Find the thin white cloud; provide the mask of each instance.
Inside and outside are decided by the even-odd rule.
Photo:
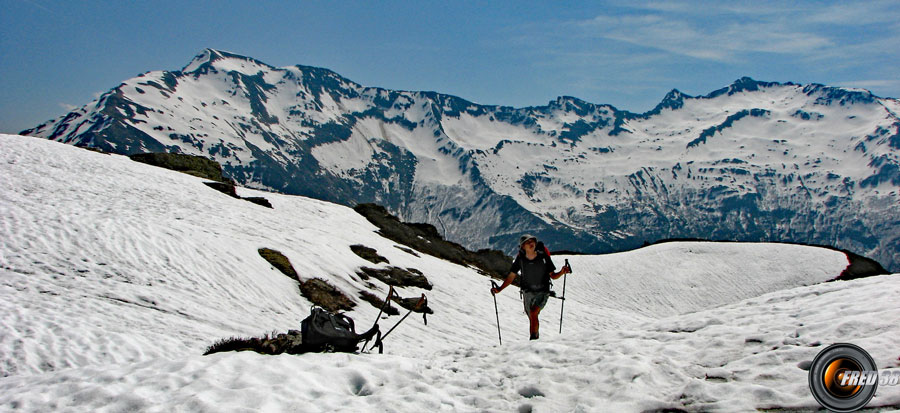
[[[647,48],[661,50],[678,55],[713,61],[728,62],[739,60],[744,53],[758,52],[792,54],[805,54],[818,52],[834,45],[832,40],[815,33],[796,29],[794,25],[788,23],[790,19],[771,17],[765,14],[760,17],[752,16],[723,23],[681,16],[665,16],[657,14],[642,14],[619,16],[598,16],[588,20],[572,22],[573,27],[583,31],[589,36],[623,42]]]
[[[60,101],[59,106],[66,111],[70,112],[75,110],[79,108],[79,106],[73,105],[66,103],[61,102]]]
[[[634,97],[642,102],[650,102],[669,89],[697,87],[708,82],[726,82],[744,75],[761,76],[764,80],[797,81],[803,79],[843,86],[869,88],[891,97],[900,87],[888,68],[895,64],[898,54],[896,45],[900,44],[900,9],[895,1],[854,2],[855,8],[836,2],[752,2],[702,1],[698,2],[610,0],[597,15],[578,20],[534,22],[511,27],[506,39],[525,50],[533,66],[539,70],[555,69],[554,76],[566,84],[568,90],[582,91],[604,99],[610,96]],[[698,79],[689,71],[704,66],[703,74],[712,77],[706,81]],[[647,91],[654,95],[647,99]]]
[[[839,82],[837,85],[841,87],[851,87],[869,89],[900,89],[900,79],[869,79],[867,80],[855,80]]]
[[[50,13],[56,14],[54,11],[47,7],[39,3],[38,1],[34,0],[20,0],[21,2],[26,3]]]
[[[898,4],[895,0],[887,1],[865,1],[845,2],[829,5],[813,12],[803,19],[806,23],[832,24],[858,26],[887,23],[895,23],[900,15]]]

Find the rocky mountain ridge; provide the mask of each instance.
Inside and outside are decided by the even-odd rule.
[[[672,89],[655,109],[639,114],[563,96],[543,106],[517,108],[476,104],[461,98],[433,92],[398,91],[362,86],[326,69],[303,66],[277,68],[247,57],[207,48],[179,71],[153,71],[125,81],[96,101],[22,133],[117,153],[170,152],[207,156],[221,163],[227,176],[248,187],[314,197],[349,205],[367,202],[380,203],[403,220],[431,223],[448,239],[474,249],[491,247],[510,252],[520,232],[533,232],[558,249],[604,252],[626,249],[663,238],[688,237],[750,241],[787,241],[831,245],[873,257],[895,272],[900,264],[900,203],[897,196],[900,185],[900,102],[862,90],[758,81],[745,77],[722,89],[697,97]]]

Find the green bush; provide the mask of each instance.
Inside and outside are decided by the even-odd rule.
[[[262,248],[257,251],[264,259],[277,269],[289,277],[301,283],[302,281],[290,262],[288,258],[278,251],[266,248]]]
[[[183,154],[169,153],[141,153],[128,156],[135,161],[190,174],[212,180],[221,182],[225,180],[222,173],[222,169],[220,164],[212,160],[203,157]]]
[[[318,278],[314,278],[301,283],[300,288],[302,295],[314,304],[331,312],[346,311],[351,310],[356,304],[334,286],[330,285],[327,281]]]

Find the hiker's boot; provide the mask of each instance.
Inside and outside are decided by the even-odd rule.
[[[537,340],[539,337],[539,333],[531,333],[530,338],[530,340]]]

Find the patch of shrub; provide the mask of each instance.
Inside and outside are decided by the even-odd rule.
[[[219,163],[204,157],[191,155],[172,153],[142,153],[140,154],[134,154],[129,156],[131,160],[151,165],[185,173],[219,182],[224,181],[221,165]]]
[[[402,268],[392,266],[384,269],[378,269],[366,267],[362,267],[357,273],[362,279],[369,279],[366,277],[373,277],[389,285],[397,287],[419,287],[427,290],[431,290],[432,286],[421,272],[413,269],[415,273]]]
[[[444,240],[433,225],[418,223],[414,224],[404,223],[394,216],[387,212],[385,208],[377,204],[365,203],[356,205],[353,209],[379,228],[379,234],[398,243],[408,246],[418,251],[458,264],[478,268],[485,274],[498,279],[503,279],[513,259],[498,250],[483,249],[476,252],[472,252],[467,250],[459,244]]]
[[[254,351],[261,354],[274,355],[285,353],[290,354],[300,354],[306,352],[302,344],[302,335],[300,331],[296,330],[289,330],[288,333],[275,334],[271,335],[268,334],[262,337],[252,338],[233,337],[220,340],[207,348],[203,355],[207,355],[220,352],[233,351]]]
[[[277,269],[289,277],[301,283],[302,281],[290,262],[288,258],[278,251],[266,248],[262,248],[257,251],[263,259],[264,259]]]
[[[346,311],[352,310],[356,304],[339,290],[323,279],[314,278],[301,283],[300,288],[302,296],[306,298],[312,303],[325,309],[331,312]]]
[[[378,309],[381,309],[384,304],[384,300],[372,293],[367,291],[360,291],[360,297],[365,301],[369,303]],[[399,315],[399,310],[395,307],[389,304],[384,308],[384,313],[388,315]]]
[[[356,255],[373,263],[378,264],[383,262],[389,264],[389,260],[384,257],[379,255],[375,249],[361,245],[351,245],[350,248]]]

